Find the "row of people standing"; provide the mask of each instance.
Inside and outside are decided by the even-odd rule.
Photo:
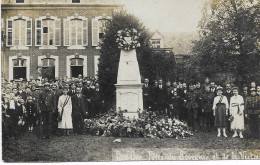
[[[190,84],[188,89],[186,83],[181,83],[177,84],[175,81],[172,85],[168,80],[164,87],[163,80],[155,81],[154,86],[150,87],[148,78],[144,80],[143,90],[144,108],[149,110],[154,111],[160,114],[168,115],[168,117],[175,118],[185,121],[189,124],[194,131],[203,130],[207,132],[210,131],[216,127],[218,128],[218,136],[220,136],[220,128],[222,128],[224,137],[226,134],[226,129],[235,131],[234,136],[236,137],[238,132],[244,129],[236,129],[236,126],[240,123],[244,123],[244,120],[241,119],[231,111],[236,111],[236,107],[235,102],[247,99],[251,97],[251,93],[248,92],[248,87],[244,85],[242,93],[238,97],[238,89],[230,84],[226,84],[225,90],[218,85],[213,82],[208,83],[210,79],[206,78],[204,84],[201,85],[199,82],[195,84]],[[224,102],[226,107],[224,115],[225,119],[225,123],[224,123],[218,118],[220,114],[216,113],[216,104],[219,102],[215,101],[220,98],[220,90],[222,95],[226,96],[220,101]],[[256,95],[260,96],[260,86],[256,86],[254,81],[249,88],[255,90]],[[231,114],[235,119],[231,123],[226,120]],[[244,117],[244,113],[241,114],[243,107],[238,107],[242,110],[238,114]],[[247,109],[250,109],[250,101],[247,104]],[[239,136],[243,138],[242,131]],[[236,88],[237,90],[233,92]],[[224,124],[224,126],[220,125]]]

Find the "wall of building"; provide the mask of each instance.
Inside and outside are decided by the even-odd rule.
[[[97,16],[108,15],[106,16],[111,16],[115,10],[121,10],[123,5],[81,5],[73,6],[69,5],[65,6],[39,5],[29,5],[25,6],[24,3],[22,6],[16,5],[2,5],[2,17],[4,24],[4,31],[5,29],[6,19],[20,14],[27,17],[32,18],[32,46],[29,47],[29,50],[12,50],[4,44],[2,48],[3,48],[3,52],[1,56],[2,60],[5,60],[2,63],[4,70],[2,76],[6,79],[8,79],[9,71],[8,73],[9,63],[9,56],[16,56],[20,54],[24,56],[30,56],[30,75],[34,77],[34,78],[38,77],[38,70],[37,72],[38,64],[38,56],[47,55],[53,55],[59,57],[59,77],[63,77],[66,76],[66,57],[75,54],[87,56],[87,76],[94,76],[95,72],[94,64],[94,60],[95,56],[99,54],[100,49],[92,45],[92,22],[91,20]],[[51,17],[52,15],[61,19],[61,46],[58,46],[57,49],[41,49],[35,46],[35,19],[47,15],[48,12]],[[69,16],[73,16],[76,12],[79,16],[83,16],[88,18],[88,46],[86,46],[86,49],[67,49],[67,47],[63,45],[63,19]]]

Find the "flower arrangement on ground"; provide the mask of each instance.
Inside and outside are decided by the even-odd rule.
[[[157,113],[145,111],[139,111],[139,118],[135,119],[130,119],[123,116],[123,111],[118,112],[113,115],[107,114],[99,118],[87,119],[85,123],[86,132],[93,135],[102,136],[126,137],[139,137],[162,138],[185,138],[193,135],[191,131],[189,131],[187,123],[174,119],[169,118],[166,116],[157,115]]]

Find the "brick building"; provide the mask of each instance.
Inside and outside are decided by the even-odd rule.
[[[2,77],[8,80],[23,78],[28,79],[42,77],[40,69],[53,69],[53,73],[50,77],[77,77],[78,74],[82,74],[84,77],[95,76],[98,69],[98,60],[100,52],[99,42],[102,42],[103,33],[105,24],[112,18],[113,12],[118,12],[124,8],[120,0],[32,0],[3,0],[1,12],[2,18],[1,22],[2,40],[2,49],[1,53],[2,65],[1,69]]]

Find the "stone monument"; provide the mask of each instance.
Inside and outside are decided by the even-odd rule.
[[[138,109],[143,110],[143,102],[142,87],[140,73],[139,67],[136,55],[136,49],[124,50],[122,48],[120,55],[120,60],[119,64],[117,80],[117,84],[115,84],[116,90],[116,109],[117,111],[122,110],[128,110],[122,114],[126,117],[133,118],[138,118]]]

